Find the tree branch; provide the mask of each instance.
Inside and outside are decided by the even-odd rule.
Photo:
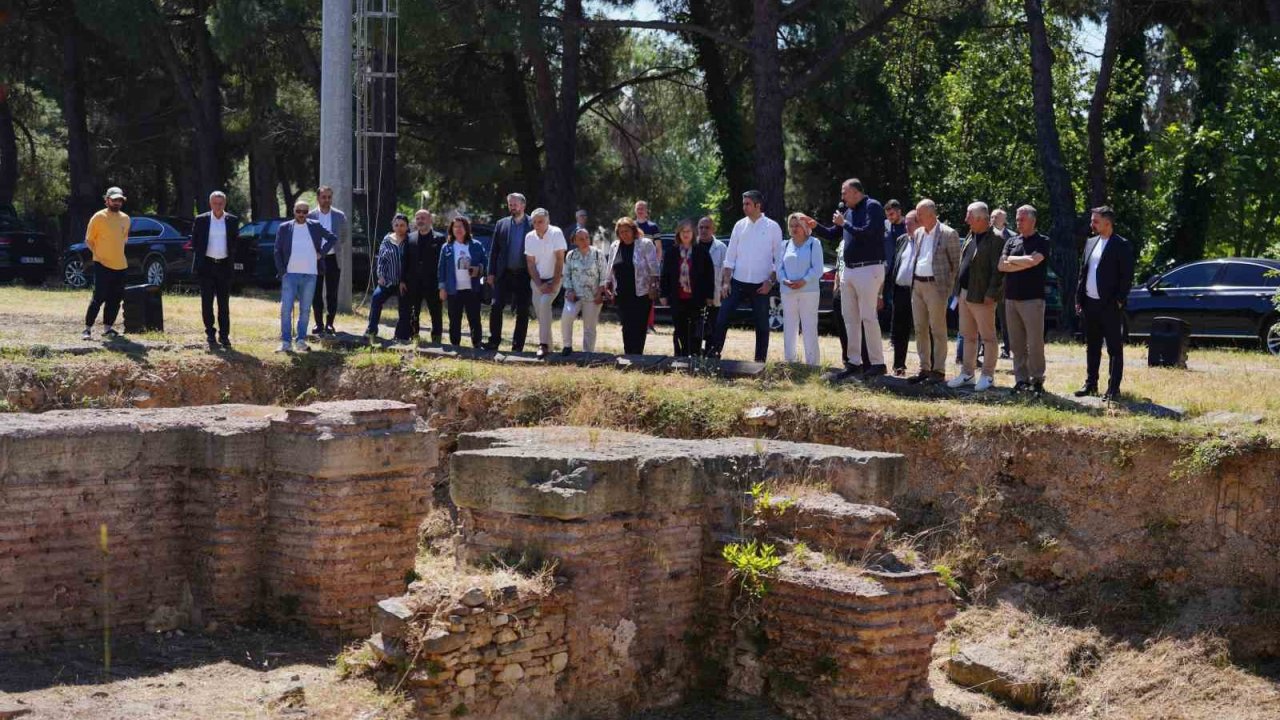
[[[786,20],[802,12],[814,3],[814,0],[795,0],[788,5],[785,5],[782,9],[779,16],[781,20]]]
[[[660,68],[649,68],[634,77],[629,78],[595,94],[580,105],[577,112],[579,117],[586,113],[594,105],[626,87],[650,82],[654,82],[678,76],[692,70],[692,66],[673,68],[657,74],[649,74]]]
[[[848,51],[879,32],[895,17],[903,12],[909,0],[892,0],[891,4],[884,8],[871,19],[856,30],[843,34],[841,42],[833,44],[822,56],[801,75],[783,86],[784,97],[791,98],[802,93],[833,68],[843,55]]]
[[[547,25],[560,25],[570,21],[584,28],[620,28],[665,30],[677,33],[703,35],[721,44],[749,54],[751,49],[747,43],[703,26],[695,24],[663,21],[653,21],[602,19],[581,19],[574,22],[560,18],[543,16],[540,20]]]

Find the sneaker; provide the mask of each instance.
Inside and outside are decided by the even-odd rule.
[[[974,379],[972,375],[961,373],[946,383],[948,388],[956,389],[968,384],[972,383]]]
[[[906,373],[906,367],[898,367],[893,369],[893,375],[897,377],[905,377]]]
[[[542,345],[540,344],[536,352],[536,356],[539,360],[545,358],[548,353],[549,349],[547,345]]]
[[[310,334],[314,336],[321,336],[325,333],[325,329],[318,325],[313,327]]]
[[[298,339],[294,344],[295,351],[302,352],[308,352],[311,350],[305,340]]]
[[[81,334],[81,338],[84,340],[92,340],[92,333],[91,328],[85,328]]]
[[[115,330],[111,327],[107,327],[103,334],[104,337],[109,338],[116,338],[120,337],[120,333]]]
[[[570,346],[564,346],[561,351],[561,355],[567,357],[573,355],[573,348]]]
[[[974,388],[975,392],[981,392],[990,389],[994,384],[994,378],[985,375],[982,375],[976,382]]]
[[[278,353],[289,353],[291,350],[291,344],[287,341],[283,341],[279,347],[273,352]]]

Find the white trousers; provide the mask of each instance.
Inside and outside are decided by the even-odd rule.
[[[790,363],[797,362],[796,342],[798,330],[803,334],[805,363],[812,366],[819,365],[818,313],[820,297],[819,292],[790,292],[781,296],[783,315],[784,351],[785,360]]]
[[[847,362],[853,365],[861,365],[861,348],[865,331],[868,358],[871,365],[884,365],[883,342],[877,312],[877,307],[883,287],[885,271],[884,264],[877,264],[845,269],[841,281],[840,302],[847,335]]]
[[[577,302],[566,300],[562,308],[561,323],[563,347],[573,347],[573,325],[580,312],[583,320],[583,343],[582,348],[587,352],[594,352],[597,326],[602,307],[600,303],[580,298]]]
[[[538,284],[531,281],[532,297],[532,303],[539,325],[539,344],[550,348],[552,340],[553,316],[553,302],[559,291],[560,285],[554,285],[549,295],[542,293]]]

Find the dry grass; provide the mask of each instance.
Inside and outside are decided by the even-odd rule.
[[[494,601],[501,600],[503,588],[515,587],[521,596],[530,595],[543,596],[555,589],[555,562],[540,562],[530,569],[511,564],[496,562],[490,567],[481,568],[457,563],[452,551],[438,551],[428,548],[420,551],[414,568],[421,579],[415,583],[412,593],[421,606],[438,606],[441,611],[447,607],[447,600],[458,597],[472,588],[479,588]]]
[[[1002,706],[989,697],[956,686],[940,671],[943,662],[967,643],[976,642],[995,647],[1021,659],[1029,676],[1047,683],[1052,690],[1053,709],[1039,716],[1056,720],[1211,720],[1272,720],[1280,715],[1280,689],[1274,681],[1254,675],[1232,664],[1222,640],[1204,635],[1187,638],[1155,637],[1139,648],[1109,640],[1096,630],[1064,626],[1003,603],[993,607],[972,607],[961,612],[940,638],[934,650],[935,661],[931,679],[937,703],[968,719],[985,720],[1025,717]]]

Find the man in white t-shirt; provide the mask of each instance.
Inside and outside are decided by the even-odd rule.
[[[296,343],[292,349],[307,351],[306,334],[308,310],[312,305],[321,259],[337,242],[337,237],[318,222],[308,218],[309,204],[299,200],[294,207],[294,221],[280,224],[277,233],[274,254],[276,268],[281,280],[281,345],[277,352],[290,352],[293,305],[296,300],[299,306],[296,329]]]
[[[550,350],[552,331],[552,304],[560,289],[567,246],[561,229],[550,224],[548,210],[538,207],[530,216],[533,228],[524,238],[524,248],[528,270],[531,280],[532,300],[539,326],[539,344],[538,357],[544,357]]]

